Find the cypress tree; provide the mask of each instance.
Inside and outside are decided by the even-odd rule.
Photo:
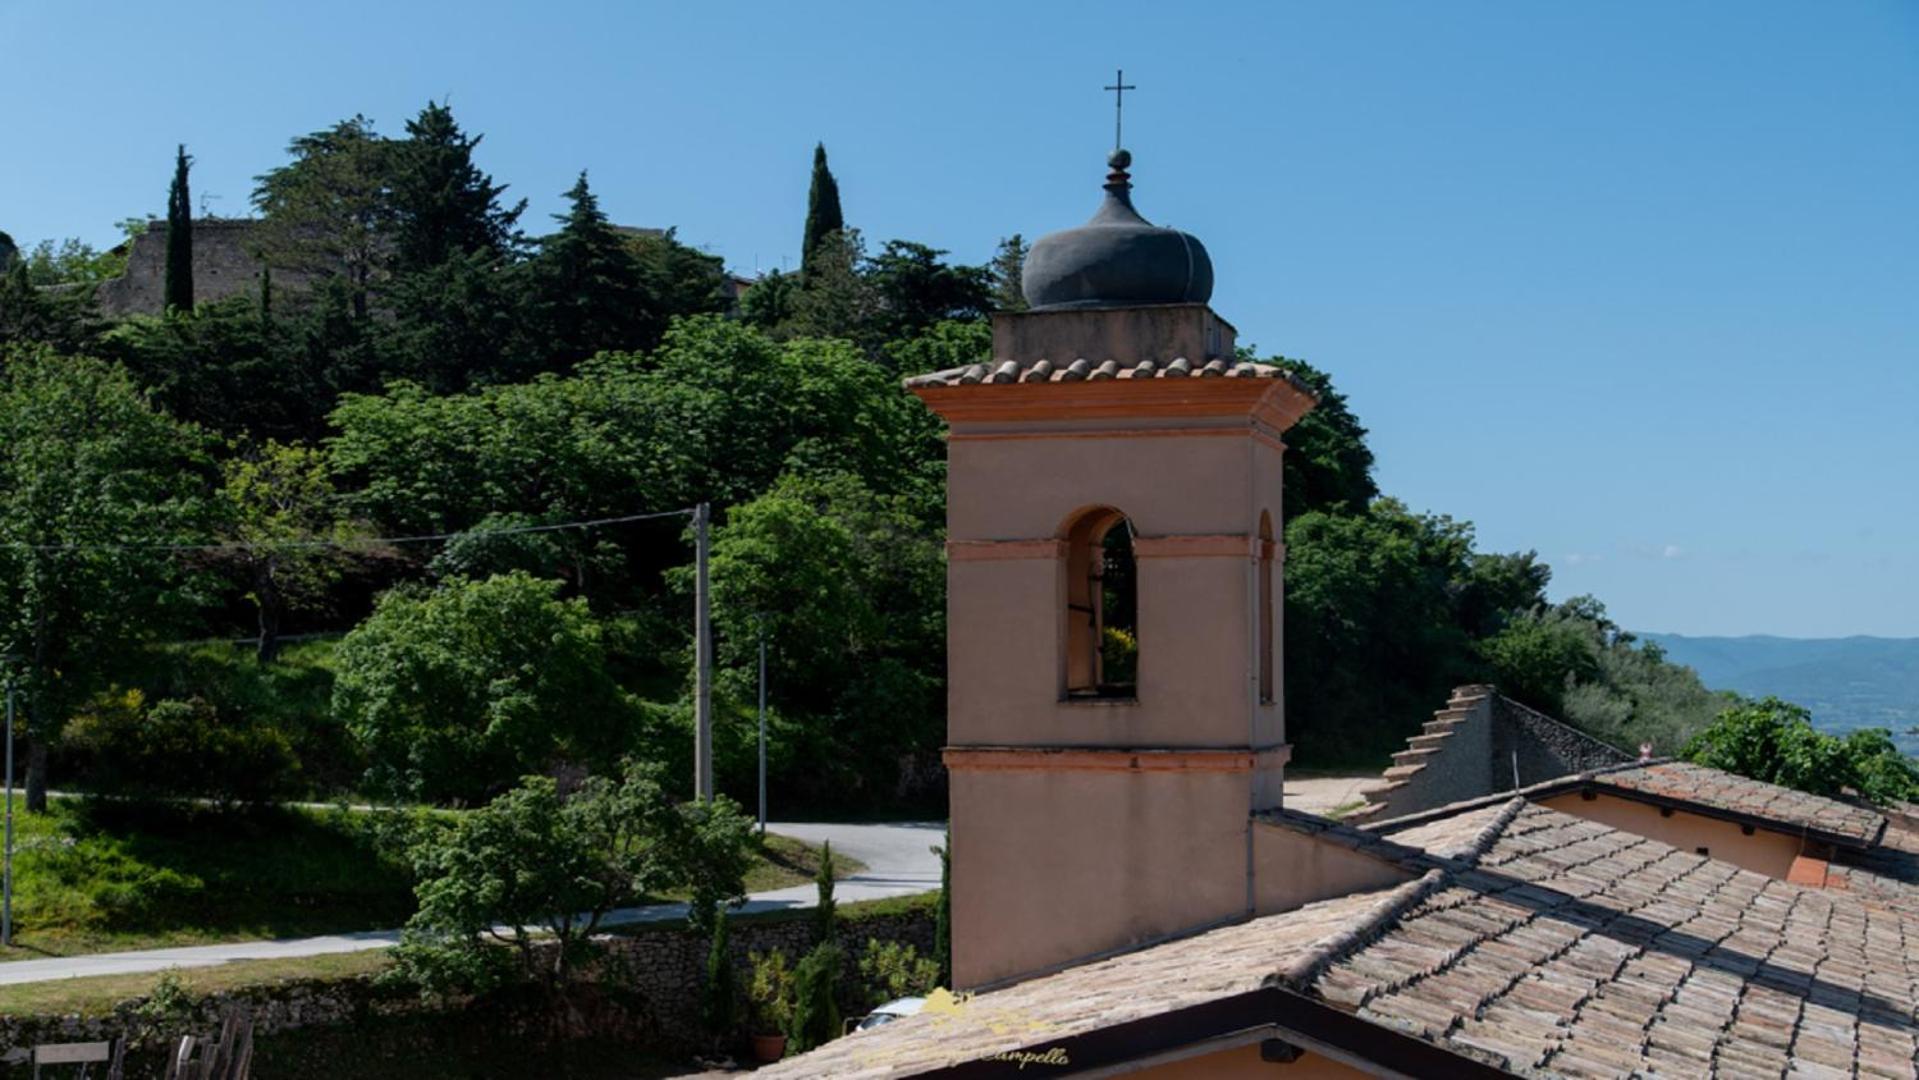
[[[816,941],[820,944],[829,944],[834,940],[836,929],[836,903],[834,899],[834,884],[835,868],[830,841],[823,845],[821,860],[816,873],[817,904],[814,915]]]
[[[1010,237],[1001,240],[990,268],[992,290],[991,303],[996,310],[1009,311],[1025,311],[1028,305],[1023,293],[1023,263],[1029,249],[1021,234],[1016,233]]]
[[[809,267],[814,251],[826,237],[845,228],[837,183],[827,164],[827,156],[822,143],[816,144],[802,247],[802,274]]]
[[[170,311],[191,312],[194,306],[194,289],[192,259],[192,216],[188,177],[192,160],[185,152],[182,144],[177,147],[176,166],[168,197],[166,255],[164,283],[164,307]]]
[[[738,996],[736,976],[730,953],[729,924],[723,911],[715,911],[713,919],[713,927],[707,965],[702,1014],[709,1033],[719,1045],[733,1037],[738,1026],[737,1002]]]
[[[789,1037],[788,1054],[798,1054],[825,1044],[840,1035],[841,1019],[837,1003],[837,981],[845,960],[843,951],[835,944],[823,941],[799,961],[794,977],[796,994]]]

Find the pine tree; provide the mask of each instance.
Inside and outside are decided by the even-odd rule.
[[[568,213],[554,216],[563,224],[559,233],[544,239],[532,267],[538,326],[547,352],[545,367],[562,368],[605,350],[640,350],[656,344],[648,336],[660,325],[655,299],[647,288],[644,270],[629,244],[607,220],[583,173],[565,196],[572,205]]]
[[[499,201],[507,185],[498,185],[474,164],[473,153],[484,137],[464,134],[446,104],[430,102],[406,127],[408,138],[395,144],[391,194],[393,222],[393,272],[402,273],[437,266],[456,256],[483,252],[493,255],[506,255],[517,240],[515,226],[526,205],[525,199],[508,208]]]
[[[830,842],[823,845],[820,863],[816,873],[817,904],[814,913],[815,942],[823,945],[832,943],[836,935],[836,915],[837,907],[834,897],[835,867]]]
[[[996,310],[1017,312],[1027,310],[1028,304],[1023,293],[1023,264],[1029,249],[1021,234],[1016,233],[1001,240],[989,268],[992,282],[992,305]]]
[[[828,166],[826,153],[822,143],[816,145],[801,254],[803,275],[810,266],[814,251],[828,236],[843,229],[845,225],[841,207],[838,185]]]
[[[176,166],[168,196],[166,254],[164,284],[164,305],[167,310],[190,313],[194,306],[194,290],[192,256],[192,216],[189,187],[189,171],[192,160],[185,152],[183,143],[177,147]]]

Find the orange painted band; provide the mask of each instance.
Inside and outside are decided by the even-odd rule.
[[[947,540],[947,553],[950,561],[976,561],[1062,558],[1066,553],[1066,541],[1056,538],[1011,540]]]
[[[1281,767],[1290,759],[1290,746],[1283,745],[1261,749],[1200,749],[1116,750],[1050,747],[946,747],[942,756],[947,769],[975,771],[1107,771],[1130,772],[1211,772],[1234,773]]]

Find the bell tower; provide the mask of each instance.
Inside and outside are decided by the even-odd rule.
[[[1036,241],[1023,271],[1030,311],[994,315],[992,361],[912,378],[906,385],[948,422],[948,649],[954,980],[960,989],[992,985],[1249,914],[1254,906],[1252,813],[1279,806],[1286,758],[1280,674],[1283,547],[1280,543],[1282,435],[1315,401],[1280,368],[1236,359],[1233,328],[1209,308],[1213,269],[1203,245],[1186,233],[1152,226],[1132,208],[1128,153],[1115,150],[1101,208],[1087,224]]]

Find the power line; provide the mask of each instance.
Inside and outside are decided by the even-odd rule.
[[[471,533],[492,536],[515,535],[581,529],[679,516],[690,517],[696,513],[696,507],[676,510],[554,523],[403,536],[271,541],[231,541],[203,544],[149,543],[133,542],[86,544],[31,544],[19,541],[0,543],[6,549],[49,552],[146,550],[178,553],[240,551],[259,549],[366,547],[440,542]]]

